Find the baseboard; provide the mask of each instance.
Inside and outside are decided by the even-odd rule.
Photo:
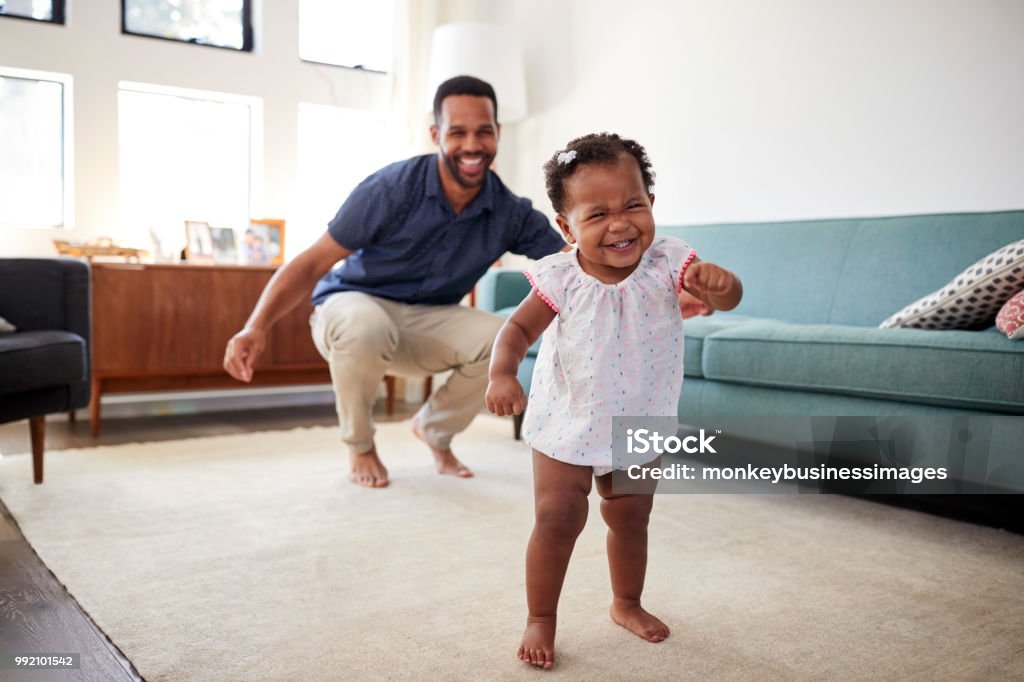
[[[118,394],[102,396],[102,414],[104,418],[123,418],[173,415],[280,407],[334,404],[334,395],[330,384],[314,385],[215,390]]]

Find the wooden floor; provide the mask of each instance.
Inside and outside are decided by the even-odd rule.
[[[142,679],[132,665],[96,626],[34,552],[0,500],[0,653],[81,653],[81,670],[22,671],[0,670],[0,680],[86,680],[109,681]],[[102,433],[96,440],[90,436],[87,419],[69,423],[64,417],[47,420],[46,450],[92,447],[132,442],[170,440],[191,437],[266,431],[318,425],[331,426],[337,423],[333,406],[308,406],[170,416],[104,420]],[[0,425],[0,453],[23,453],[30,450],[28,421]],[[378,421],[405,419],[412,415],[419,406],[397,403],[394,417],[384,415],[382,401],[375,410]],[[24,455],[26,479],[31,477],[31,458]],[[339,450],[339,467],[344,463]]]

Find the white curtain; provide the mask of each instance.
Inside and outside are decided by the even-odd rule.
[[[407,147],[410,155],[430,152],[434,150],[429,134],[429,127],[432,122],[431,107],[433,92],[428,92],[429,64],[433,30],[439,25],[456,22],[485,20],[494,10],[490,4],[496,0],[396,0],[395,15],[395,65],[391,73],[391,106],[398,119],[405,121]]]
[[[429,130],[432,119],[429,113],[429,104],[432,93],[426,93],[432,32],[441,22],[442,13],[441,0],[397,0],[395,15],[395,64],[391,74],[391,105],[397,119],[402,122],[405,138],[402,142],[409,156],[433,151]]]

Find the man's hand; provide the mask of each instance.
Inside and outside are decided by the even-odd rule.
[[[304,300],[308,300],[316,282],[340,260],[353,253],[337,243],[330,233],[325,233],[319,240],[276,271],[261,294],[243,329],[231,338],[226,347],[223,364],[225,370],[237,380],[248,382],[252,380],[255,365],[266,346],[267,333],[275,323]]]
[[[485,402],[489,411],[498,416],[520,415],[526,407],[526,397],[520,384],[514,375],[503,375],[494,378],[489,382],[485,396]]]
[[[229,341],[226,348],[223,364],[225,370],[234,378],[241,381],[248,382],[252,380],[255,363],[266,347],[266,333],[260,330],[247,328],[234,335]]]
[[[679,307],[682,318],[687,319],[699,315],[706,316],[711,315],[714,311],[706,304],[683,289],[679,295]]]

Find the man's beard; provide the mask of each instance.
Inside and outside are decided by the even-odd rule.
[[[480,155],[481,161],[481,167],[485,170],[481,174],[479,180],[469,180],[463,176],[458,166],[458,158],[471,155],[461,154],[452,157],[447,155],[442,152],[442,157],[454,180],[461,186],[468,189],[482,186],[486,182],[487,172],[493,161],[493,156],[485,154]]]

